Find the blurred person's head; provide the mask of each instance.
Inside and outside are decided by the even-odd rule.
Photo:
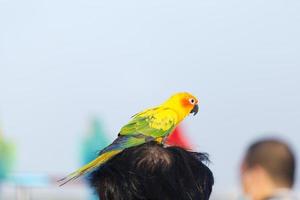
[[[202,162],[208,162],[208,158],[205,154],[189,152],[179,147],[165,147],[154,142],[150,142],[139,146],[130,148],[125,150],[110,160],[103,166],[91,174],[91,182],[92,186],[96,191],[101,200],[133,200],[137,199],[146,200],[156,200],[160,199],[165,200],[184,199],[191,200],[205,200],[209,199],[214,181],[213,174],[207,166]]]
[[[295,172],[295,158],[292,151],[288,145],[284,142],[280,140],[276,139],[263,139],[265,140],[260,140],[251,144],[247,151],[241,166],[241,179],[244,192],[247,195],[253,200],[259,200],[266,199],[270,197],[277,191],[280,189],[288,189],[292,188],[294,182]]]

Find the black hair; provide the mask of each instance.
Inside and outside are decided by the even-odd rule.
[[[202,162],[209,162],[207,155],[201,153],[189,152],[179,147],[165,147],[155,142],[150,142],[142,145],[126,149],[114,157],[105,164],[99,168],[90,175],[90,182],[101,200],[156,200],[160,199],[165,200],[208,200],[212,190],[212,186],[214,182],[213,174],[207,166]]]
[[[295,167],[296,163],[295,158],[291,149],[286,143],[278,139],[264,139],[254,143],[249,147],[244,161],[246,165],[246,167],[251,168],[257,166],[263,167],[273,180],[276,183],[290,187],[292,187],[294,182],[295,172]]]

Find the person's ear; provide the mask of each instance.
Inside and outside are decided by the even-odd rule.
[[[258,165],[253,168],[253,169],[255,173],[255,178],[256,176],[257,181],[264,182],[261,184],[265,184],[265,182],[269,177],[269,176],[266,170],[262,167]]]
[[[244,165],[244,167],[241,167],[241,178],[243,189],[245,193],[251,196],[255,194],[258,190],[262,183],[261,174],[263,174],[262,168],[259,166],[248,167]]]

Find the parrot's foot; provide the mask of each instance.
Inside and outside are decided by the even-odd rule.
[[[164,139],[161,137],[159,137],[155,139],[155,141],[161,144],[162,144]]]
[[[166,144],[167,140],[167,137],[159,137],[154,140],[159,143],[160,144],[161,144],[165,147],[170,146]]]

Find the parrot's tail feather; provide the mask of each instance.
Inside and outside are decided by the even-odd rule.
[[[106,152],[99,156],[95,159],[89,163],[79,169],[78,170],[63,178],[58,181],[58,182],[62,183],[59,185],[61,186],[87,173],[90,172],[96,168],[100,166],[111,158],[115,155],[122,151],[123,150],[114,150],[112,151]]]

